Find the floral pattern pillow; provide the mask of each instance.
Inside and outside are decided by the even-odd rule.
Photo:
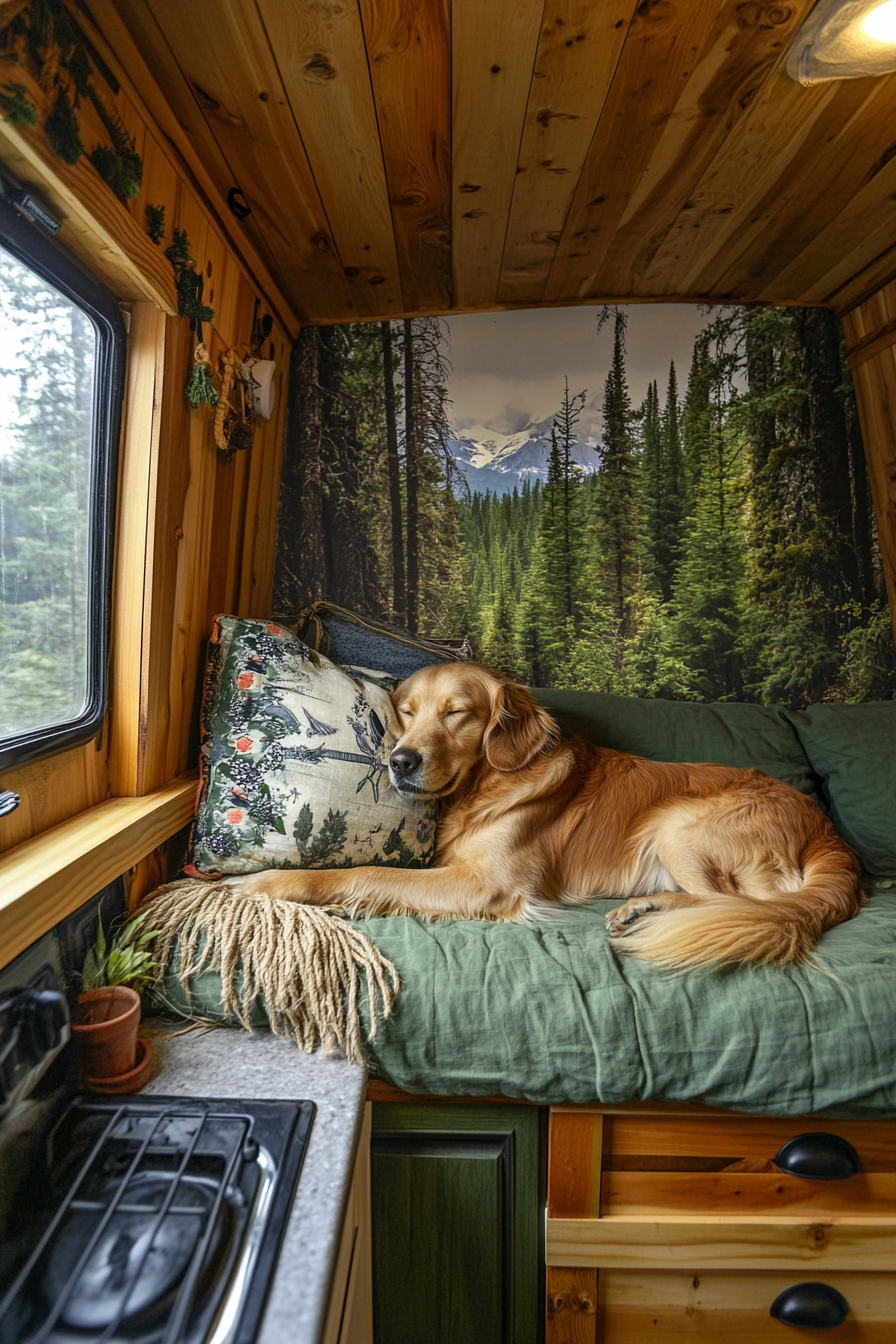
[[[403,798],[391,788],[386,761],[397,739],[388,679],[343,668],[310,649],[287,628],[274,623],[219,616],[210,640],[202,713],[201,786],[188,872],[240,874],[271,868],[348,867],[361,866],[424,867],[434,853],[437,803]]]

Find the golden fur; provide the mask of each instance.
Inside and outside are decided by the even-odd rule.
[[[790,786],[758,772],[709,764],[664,764],[603,748],[583,739],[561,740],[557,726],[527,690],[475,664],[442,664],[419,671],[398,686],[393,699],[402,734],[390,759],[391,784],[400,792],[443,799],[434,865],[429,869],[277,870],[227,881],[241,891],[314,904],[341,904],[356,912],[509,920],[533,918],[546,904],[577,904],[613,895],[629,898],[606,918],[610,936],[627,950],[672,968],[738,962],[791,962],[804,960],[824,930],[857,914],[862,900],[858,863],[816,804]]]

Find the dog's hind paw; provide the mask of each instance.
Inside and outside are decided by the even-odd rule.
[[[610,936],[620,936],[642,916],[657,909],[650,899],[645,897],[631,900],[609,913],[606,918],[606,927]]]

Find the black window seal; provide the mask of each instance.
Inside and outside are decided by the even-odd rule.
[[[88,559],[90,579],[89,636],[87,655],[87,704],[79,717],[0,739],[0,774],[20,764],[54,754],[91,739],[103,725],[108,703],[114,532],[117,497],[119,445],[125,382],[127,336],[117,300],[66,248],[0,198],[0,243],[9,253],[82,309],[92,322],[98,336],[92,414],[91,465],[91,510]]]

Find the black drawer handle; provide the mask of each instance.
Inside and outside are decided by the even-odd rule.
[[[837,1328],[846,1320],[849,1310],[847,1301],[837,1290],[823,1283],[807,1282],[790,1287],[778,1295],[770,1309],[770,1315],[784,1324],[796,1327],[823,1329]]]
[[[785,1143],[774,1158],[775,1164],[788,1174],[815,1180],[842,1180],[857,1174],[861,1171],[861,1163],[857,1152],[851,1144],[837,1135],[819,1132],[810,1132],[798,1136]]]

